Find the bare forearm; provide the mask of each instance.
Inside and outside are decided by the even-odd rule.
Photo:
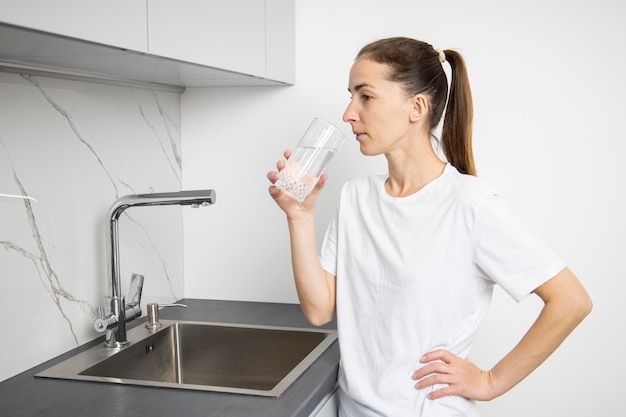
[[[500,395],[509,390],[530,374],[554,352],[591,310],[591,301],[586,292],[573,274],[566,268],[558,275],[535,292],[545,301],[545,305],[536,321],[514,349],[499,362],[490,372],[494,397]]]
[[[321,265],[317,248],[313,216],[295,221],[288,221],[290,236],[292,262],[296,288],[303,312],[309,321],[315,325],[322,325],[332,320],[335,312],[335,278],[324,270]]]
[[[268,191],[277,204],[286,213],[289,230],[293,270],[297,292],[305,317],[314,325],[322,325],[332,320],[335,313],[335,277],[323,270],[318,254],[315,233],[315,203],[327,179],[327,174],[322,174],[313,190],[302,203],[292,199],[275,186],[270,186]],[[267,176],[271,183],[275,184],[280,175],[278,171],[269,171]],[[276,164],[279,171],[283,169],[286,163],[283,159]],[[291,151],[284,151],[285,160],[291,155]]]

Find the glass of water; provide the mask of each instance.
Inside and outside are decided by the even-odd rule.
[[[343,142],[344,134],[337,128],[331,124],[319,118],[315,118],[298,144],[296,149],[288,159],[285,167],[280,173],[280,178],[276,181],[275,186],[297,201],[302,202],[313,189],[318,181],[327,164],[332,158]]]

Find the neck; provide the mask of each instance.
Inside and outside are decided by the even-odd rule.
[[[389,177],[385,185],[387,191],[391,196],[398,197],[404,197],[415,193],[442,174],[445,167],[445,163],[439,159],[432,147],[430,136],[411,142],[411,146],[404,149],[399,149],[385,155],[388,161]]]

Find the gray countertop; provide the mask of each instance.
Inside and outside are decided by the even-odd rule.
[[[0,383],[0,410],[2,415],[15,417],[30,416],[82,416],[101,417],[123,416],[184,417],[205,416],[236,417],[242,416],[269,417],[307,417],[315,407],[333,388],[336,382],[340,349],[335,341],[285,392],[281,398],[277,398],[184,390],[41,378],[35,378],[35,374],[90,347],[103,342],[100,338]],[[295,327],[312,327],[303,316],[299,305],[208,300],[184,299],[179,302],[189,305],[188,309],[178,308],[160,310],[160,318],[171,320],[188,320]],[[324,327],[335,329],[335,322]],[[139,320],[137,324],[144,323],[146,318]]]

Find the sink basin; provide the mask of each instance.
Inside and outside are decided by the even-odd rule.
[[[121,349],[113,349],[98,345],[76,355],[38,374],[38,378],[43,377],[174,388],[224,392],[279,397],[337,338],[336,332],[331,330],[226,324],[215,323],[162,320],[164,327],[156,332],[146,329],[140,325],[128,331],[129,346]]]

